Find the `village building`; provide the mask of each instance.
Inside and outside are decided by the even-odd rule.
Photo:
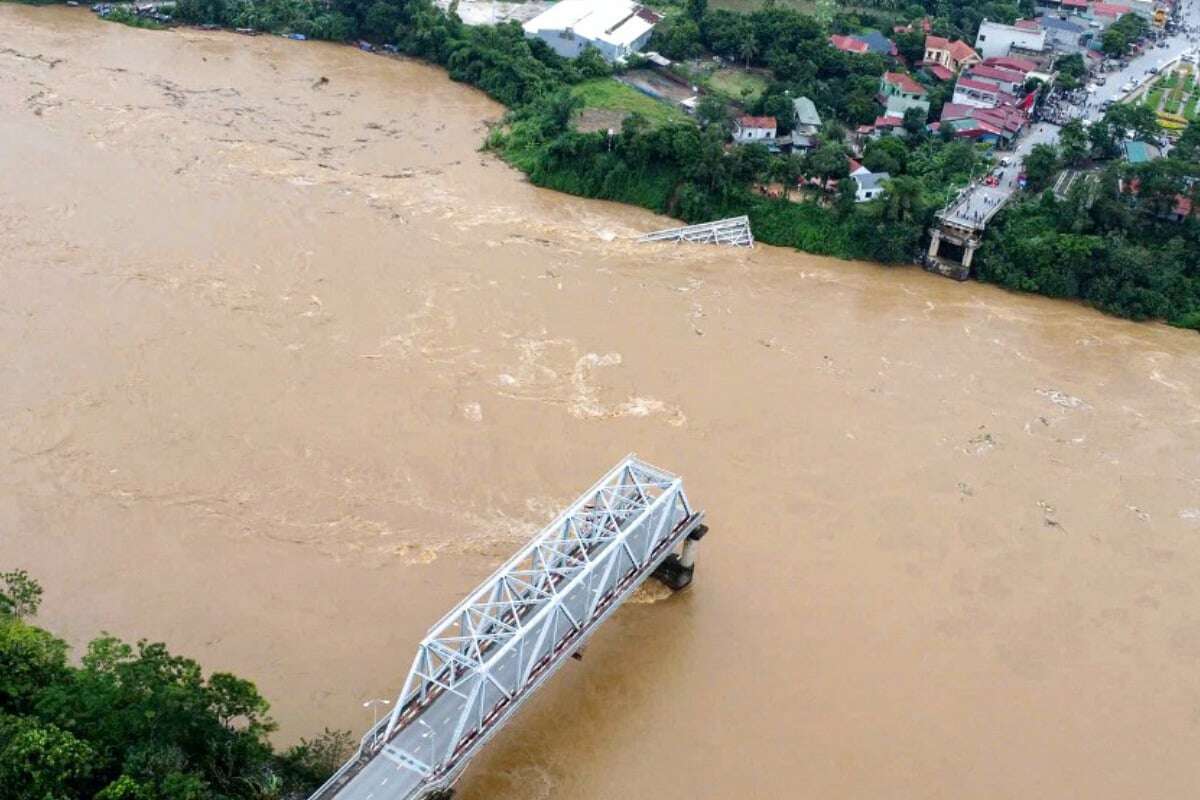
[[[1000,67],[980,64],[971,68],[964,77],[976,81],[985,81],[994,84],[1005,93],[1015,96],[1022,93],[1026,79],[1026,74],[1020,72],[1008,70]]]
[[[1041,16],[1037,21],[1046,34],[1046,42],[1048,47],[1062,53],[1081,53],[1087,48],[1087,42],[1093,36],[1085,21],[1078,19],[1064,19],[1052,16]]]
[[[1099,24],[1101,28],[1105,29],[1118,20],[1122,16],[1129,13],[1133,13],[1133,8],[1129,5],[1098,2],[1094,2],[1089,5],[1088,15],[1091,20]]]
[[[822,125],[822,121],[812,100],[802,96],[793,100],[794,117],[793,132],[808,136],[817,135]]]
[[[965,42],[960,40],[951,41],[942,37],[928,35],[925,41],[924,65],[928,67],[940,66],[951,73],[957,73],[963,68],[972,66],[981,62],[981,58],[978,53]],[[943,80],[942,75],[937,76]]]
[[[863,168],[851,174],[851,178],[855,181],[856,187],[855,199],[857,203],[867,202],[881,196],[885,192],[884,182],[890,180],[890,174],[886,172],[874,173]]]
[[[984,108],[951,102],[944,105],[939,123],[935,123],[938,130],[949,129],[954,138],[964,138],[1004,147],[1010,146],[1027,124],[1028,118],[1021,110],[1011,107]]]
[[[898,49],[894,42],[886,37],[879,30],[868,30],[855,37],[867,44],[869,51],[881,55],[892,57],[898,56]]]
[[[1152,0],[1123,0],[1123,4],[1129,7],[1131,12],[1149,21],[1154,20],[1156,9],[1156,3]]]
[[[871,128],[871,138],[878,139],[888,135],[893,135],[903,137],[907,137],[907,132],[903,125],[903,118],[891,115],[885,115],[876,118]]]
[[[646,45],[661,15],[631,0],[561,0],[541,14],[524,23],[523,28],[526,38],[540,38],[559,55],[568,58],[576,58],[590,47],[596,49],[607,62],[620,63]]]
[[[760,117],[745,115],[734,119],[733,139],[737,144],[760,143],[771,146],[776,144],[777,128],[777,121],[775,117],[765,116]]]
[[[930,107],[926,88],[905,73],[885,72],[881,78],[879,88],[878,101],[885,106],[889,115],[902,117],[909,108],[917,108],[927,115]]]
[[[979,108],[994,108],[1015,100],[1012,95],[1005,92],[994,82],[963,77],[958,80],[955,86],[952,102],[956,104],[971,106]]]
[[[1046,32],[1036,25],[1007,25],[984,20],[979,29],[974,48],[983,58],[1008,56],[1013,54],[1030,53],[1040,53],[1046,49]]]
[[[984,59],[982,65],[997,67],[1022,73],[1027,79],[1031,73],[1039,70],[1040,66],[1038,62],[1031,59],[1008,56],[1003,57],[992,57]]]
[[[839,35],[836,34],[829,37],[829,41],[832,46],[837,49],[844,52],[861,55],[870,52],[870,47],[866,42],[853,36]]]

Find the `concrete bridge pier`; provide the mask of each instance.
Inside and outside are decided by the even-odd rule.
[[[699,542],[708,531],[708,526],[701,524],[685,538],[681,553],[668,555],[655,571],[653,575],[674,591],[685,589],[692,581],[695,568],[695,557]]]

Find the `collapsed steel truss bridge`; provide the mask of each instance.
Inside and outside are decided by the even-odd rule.
[[[704,534],[703,513],[690,507],[680,478],[629,455],[429,630],[419,647],[392,712],[364,734],[357,753],[312,795],[311,800],[415,800],[448,791],[480,748],[502,728],[524,701],[565,662],[646,578],[656,576],[677,590],[691,583],[696,544]]]

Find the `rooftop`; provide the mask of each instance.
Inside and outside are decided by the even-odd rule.
[[[864,54],[869,52],[870,48],[866,42],[854,37],[834,34],[829,37],[829,41],[832,46],[841,51],[859,54]]]
[[[806,97],[801,96],[793,99],[793,106],[797,124],[800,125],[809,125],[819,127],[822,123],[821,119],[812,100]]]
[[[999,93],[999,87],[993,83],[963,77],[958,80],[956,87],[960,87],[970,89],[992,93]]]
[[[883,82],[896,86],[903,92],[914,94],[923,95],[928,91],[920,84],[906,74],[893,72],[885,72],[883,76]]]
[[[1076,33],[1081,33],[1085,30],[1084,26],[1076,22],[1051,16],[1039,17],[1039,21],[1044,28],[1064,31]]]
[[[777,128],[777,119],[772,116],[756,116],[744,115],[737,118],[737,124],[742,128]]]
[[[953,72],[947,68],[935,63],[926,63],[923,68],[936,78],[943,81],[952,80],[954,76]]]
[[[879,188],[881,187],[884,181],[890,180],[890,174],[886,172],[875,173],[867,172],[862,172],[852,176],[859,185],[860,188],[865,190]]]
[[[896,51],[896,47],[894,43],[877,30],[869,30],[856,37],[867,44],[871,51],[885,55],[894,55]]]
[[[1032,60],[1010,56],[1002,57],[990,57],[982,62],[984,65],[993,66],[1020,72],[1024,74],[1037,69],[1038,65]]]
[[[524,23],[523,28],[527,34],[535,35],[542,31],[570,30],[584,39],[628,46],[654,27],[661,18],[658,14],[630,0],[561,0],[541,14]]]
[[[968,74],[969,78],[979,78],[996,80],[1008,83],[1023,84],[1025,78],[1024,74],[1016,71],[1001,68],[996,66],[980,64],[972,67]]]
[[[957,61],[961,62],[972,57],[978,59],[978,54],[972,47],[962,40],[956,40],[950,43],[950,55]]]

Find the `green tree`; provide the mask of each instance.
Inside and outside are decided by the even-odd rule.
[[[687,15],[697,24],[701,23],[707,11],[707,0],[687,0]]]
[[[839,143],[833,142],[827,142],[822,144],[806,157],[806,172],[826,180],[831,179],[840,179],[846,177],[849,171],[848,157],[845,147]]]
[[[921,221],[924,215],[925,207],[923,196],[923,186],[919,180],[911,176],[892,177],[886,184],[882,204],[884,211],[884,218],[898,222]]]
[[[1101,40],[1102,46],[1102,50],[1107,56],[1114,57],[1119,57],[1125,54],[1129,48],[1129,43],[1124,33],[1119,29],[1114,26],[1112,26],[1103,33]]]
[[[1080,166],[1087,158],[1090,153],[1091,146],[1087,132],[1080,120],[1074,119],[1062,126],[1059,137],[1059,144],[1063,160],[1070,166]]]
[[[1170,153],[1170,157],[1174,159],[1196,163],[1200,163],[1200,124],[1191,123],[1184,130]]]
[[[18,618],[26,618],[36,614],[41,602],[42,588],[38,582],[30,577],[24,569],[0,573],[0,616],[14,616]]]
[[[1024,160],[1023,165],[1029,191],[1037,192],[1047,187],[1060,167],[1058,151],[1053,145],[1045,144],[1039,144],[1034,146]]]
[[[713,127],[723,130],[727,130],[731,122],[729,111],[725,102],[715,95],[704,95],[698,102],[696,108],[696,118],[699,124],[705,128]]]
[[[677,16],[667,18],[655,28],[651,47],[667,57],[678,60],[692,58],[700,54],[702,50],[700,28],[696,21],[688,17]]]
[[[1081,54],[1077,53],[1062,56],[1054,63],[1057,71],[1057,82],[1063,89],[1075,89],[1081,86],[1086,76],[1087,68]]]
[[[849,218],[854,214],[857,204],[857,183],[851,179],[847,178],[839,180],[834,203],[834,207],[838,217],[844,220]]]
[[[926,120],[925,113],[920,107],[911,107],[904,112],[903,119],[903,128],[911,138],[918,138],[924,134]]]
[[[748,32],[740,41],[738,47],[738,55],[744,60],[746,69],[750,68],[751,61],[759,54],[759,48],[755,37],[752,32]]]
[[[71,734],[53,725],[40,723],[35,719],[0,715],[0,796],[7,800],[76,800],[91,771],[94,754],[88,745]]]
[[[67,648],[66,643],[43,630],[13,617],[0,617],[0,711],[21,714],[31,712],[39,694],[65,681],[69,675],[66,656]]]

